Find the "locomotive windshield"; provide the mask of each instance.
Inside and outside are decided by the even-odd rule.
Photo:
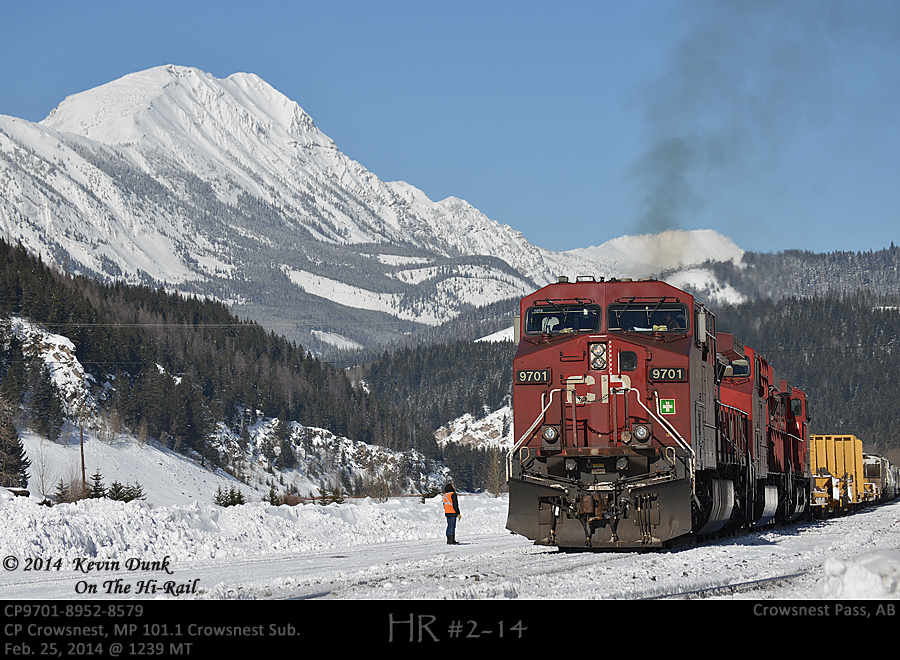
[[[608,328],[610,332],[643,332],[684,333],[688,331],[686,309],[685,305],[669,303],[642,303],[626,303],[610,305],[608,309]]]
[[[554,335],[571,333],[594,332],[599,331],[600,308],[592,305],[555,305],[551,306],[530,307],[526,314],[524,332],[530,335]]]

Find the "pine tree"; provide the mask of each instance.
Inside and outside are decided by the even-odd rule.
[[[246,503],[243,493],[239,490],[232,486],[229,490],[229,501],[231,505],[241,505]]]
[[[36,370],[36,374],[31,402],[30,401],[32,427],[37,433],[52,441],[56,441],[60,435],[65,416],[61,399],[57,388],[51,377],[46,365],[41,364]]]
[[[138,499],[145,499],[145,495],[142,486],[137,482],[133,485],[126,485],[124,489],[124,501],[129,502]]]
[[[126,495],[126,487],[116,480],[112,482],[106,493],[106,497],[113,500],[120,501],[125,501]]]
[[[24,354],[22,344],[18,337],[4,327],[4,332],[9,338],[3,361],[5,362],[6,371],[0,383],[0,391],[8,402],[18,405],[23,401],[27,386]]]
[[[28,488],[28,469],[31,463],[27,456],[11,414],[12,405],[2,401],[0,405],[0,486],[7,487]]]
[[[89,493],[89,498],[101,498],[106,497],[106,489],[102,483],[102,476],[99,469],[91,476],[91,485]]]
[[[218,485],[216,493],[213,499],[214,504],[218,505],[223,507],[228,506],[227,501],[227,495],[222,489],[221,485]]]
[[[61,479],[57,484],[55,494],[56,503],[66,503],[72,501],[72,494],[68,485]]]
[[[283,470],[292,468],[296,466],[298,462],[291,442],[289,438],[284,438],[281,442],[280,451],[278,457],[278,467]]]
[[[267,500],[272,506],[278,506],[280,503],[280,499],[274,484],[275,483],[271,484]]]
[[[224,507],[233,506],[247,503],[242,492],[233,486],[226,492],[219,485],[217,488],[217,492],[213,500],[216,505]]]

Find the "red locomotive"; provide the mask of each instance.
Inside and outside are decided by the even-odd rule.
[[[543,544],[569,548],[652,548],[688,534],[702,535],[793,519],[807,510],[810,489],[806,394],[780,381],[765,359],[730,335],[715,333],[715,316],[690,294],[660,281],[601,280],[579,277],[574,283],[562,278],[523,299],[517,330],[519,346],[514,361],[514,417],[516,444],[508,457],[510,500],[507,528]]]

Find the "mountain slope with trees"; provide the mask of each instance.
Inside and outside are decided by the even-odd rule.
[[[708,263],[703,266],[713,274],[717,287],[729,286],[749,300],[779,299],[787,297],[809,298],[826,294],[853,295],[858,291],[867,291],[874,295],[891,296],[900,290],[900,248],[891,243],[889,248],[875,251],[859,252],[842,251],[827,253],[813,253],[808,251],[790,250],[779,253],[761,253],[745,252],[739,262],[725,261]]]
[[[11,317],[24,317],[69,339],[104,412],[138,435],[154,437],[185,453],[194,452],[214,464],[219,458],[209,440],[216,423],[225,423],[237,431],[260,415],[322,428],[347,438],[402,451],[414,446],[428,456],[440,455],[431,432],[419,422],[351,384],[343,371],[319,360],[299,346],[251,322],[239,321],[224,305],[144,287],[102,283],[57,272],[19,246],[0,241],[0,318],[6,319],[0,327],[0,377],[4,398],[19,417],[42,435],[53,440],[64,420],[59,392],[54,389],[43,361],[27,353],[8,323]]]

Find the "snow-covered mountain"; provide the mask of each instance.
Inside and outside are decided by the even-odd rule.
[[[452,197],[436,202],[406,182],[382,182],[362,165],[346,157],[302,108],[253,74],[238,73],[221,80],[194,68],[162,65],[68,97],[39,124],[0,115],[0,234],[70,271],[181,290],[230,302],[238,312],[310,347],[332,344],[369,346],[381,344],[424,325],[440,325],[467,308],[518,297],[556,279],[557,274],[634,277],[715,261],[739,262],[743,253],[732,241],[714,232],[679,232],[664,236],[624,237],[599,246],[558,254],[529,244],[519,231],[491,220],[465,201]]]

